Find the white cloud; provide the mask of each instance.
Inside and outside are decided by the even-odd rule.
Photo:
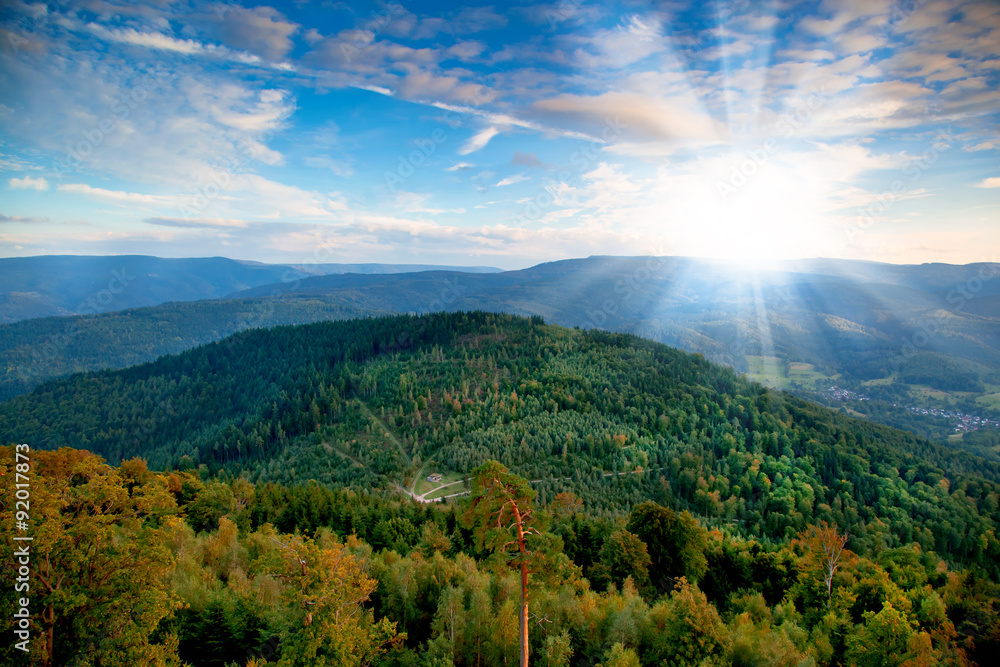
[[[992,177],[984,180],[977,185],[977,187],[984,188],[1000,188],[1000,177]]]
[[[533,108],[568,119],[577,118],[598,126],[598,133],[607,128],[616,129],[620,139],[622,131],[654,139],[716,139],[724,132],[706,112],[680,106],[675,100],[628,93],[610,92],[595,96],[586,96],[567,94],[535,102]]]
[[[276,60],[285,56],[294,46],[291,37],[300,29],[299,25],[286,19],[281,13],[271,7],[263,6],[248,8],[235,4],[226,5],[216,14],[219,18],[215,26],[216,33],[222,41],[241,50],[256,54],[270,60]]]
[[[82,29],[106,41],[185,55],[215,57],[237,63],[254,66],[264,66],[283,71],[293,71],[294,67],[289,63],[277,61],[266,61],[259,55],[217,44],[207,43],[188,38],[177,38],[160,32],[142,31],[131,28],[109,28],[97,23],[81,25],[70,19],[64,19],[60,22],[68,27]],[[266,40],[255,40],[249,35],[245,41],[234,37],[235,33],[232,27],[228,31],[224,30],[225,37],[236,43],[249,42],[251,46],[269,56],[278,56],[284,53],[283,48],[271,44]],[[254,10],[243,10],[250,13]]]
[[[238,203],[231,208],[241,215],[252,215],[258,218],[279,220],[288,218],[315,219],[330,219],[334,217],[334,212],[345,208],[341,202],[335,202],[325,195],[270,180],[255,174],[247,174],[235,178],[231,190],[244,195]]]
[[[33,178],[29,176],[26,176],[22,178],[11,178],[8,182],[9,187],[13,189],[32,189],[40,191],[48,190],[49,184],[45,178]]]
[[[601,141],[601,139],[584,133],[563,128],[546,126],[534,122],[521,119],[508,114],[499,113],[473,107],[456,105],[439,102],[430,102],[430,106],[461,115],[468,115],[484,119],[489,123],[496,125],[524,128],[554,136],[558,136],[589,141]]]
[[[204,115],[225,126],[247,133],[260,133],[280,127],[285,119],[291,115],[295,108],[294,98],[286,91],[272,88],[255,90],[239,83],[204,82],[196,79],[189,79],[181,84],[190,104]],[[266,162],[273,165],[277,162]]]
[[[479,132],[469,139],[458,151],[459,154],[464,155],[477,151],[485,147],[490,140],[500,132],[498,128],[491,126]]]
[[[173,195],[154,195],[111,190],[92,187],[85,184],[63,184],[58,186],[58,191],[74,193],[105,200],[134,204],[146,204],[167,205],[180,203],[181,198]]]
[[[510,185],[518,183],[523,181],[528,180],[528,176],[522,174],[518,174],[513,176],[505,178],[500,181],[496,185],[496,187],[501,187]]]
[[[444,170],[451,172],[465,170],[473,168],[476,165],[466,162],[460,162],[447,168]]]
[[[1000,148],[1000,142],[987,140],[979,143],[963,146],[963,150],[969,152],[976,152],[984,150],[990,150]]]
[[[591,37],[575,37],[570,40],[580,42],[583,46],[574,52],[574,58],[581,67],[599,69],[620,69],[666,50],[665,41],[662,36],[662,25],[657,17],[632,15],[625,17],[621,25],[613,29],[599,30]]]
[[[395,198],[395,205],[408,213],[435,215],[446,213],[464,213],[465,209],[460,208],[454,209],[450,209],[432,208],[425,205],[432,195],[425,193],[416,193],[404,191],[397,191]]]
[[[107,41],[135,45],[158,50],[169,51],[188,55],[203,54],[213,51],[219,52],[218,47],[212,48],[192,39],[178,39],[159,33],[141,32],[131,28],[121,29],[109,29],[95,23],[90,23],[85,26],[91,33]]]
[[[143,220],[146,223],[159,226],[196,229],[201,228],[245,228],[249,225],[248,221],[236,219],[212,218],[188,218],[166,217],[150,217]]]

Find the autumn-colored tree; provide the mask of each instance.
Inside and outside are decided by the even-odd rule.
[[[489,461],[472,471],[471,503],[463,518],[468,526],[473,528],[479,549],[487,548],[500,553],[514,552],[508,560],[509,565],[520,570],[521,602],[519,618],[520,652],[520,667],[528,667],[528,576],[538,559],[538,554],[528,549],[528,538],[542,535],[534,526],[536,519],[533,503],[535,494],[526,480],[509,472],[505,466],[495,461]]]
[[[633,649],[624,647],[621,643],[615,643],[609,650],[605,657],[604,667],[640,667],[640,661],[638,656]]]
[[[928,667],[936,662],[933,658],[930,637],[925,633],[916,631],[903,613],[893,607],[892,603],[886,602],[882,610],[877,613],[864,612],[864,627],[861,632],[849,637],[847,656],[851,664],[860,667]]]
[[[648,636],[646,642],[647,649],[644,659],[649,658],[650,664],[668,664],[674,667],[695,667],[702,664],[705,659],[725,652],[731,640],[727,629],[714,606],[709,603],[705,595],[695,586],[682,577],[668,599],[660,602],[652,608],[649,615],[651,623],[647,630]]]
[[[390,645],[406,638],[396,632],[396,623],[384,618],[375,623],[371,612],[364,607],[378,583],[367,575],[362,565],[346,548],[327,534],[314,539],[301,536],[277,536],[267,526],[259,532],[272,543],[274,548],[270,555],[274,575],[286,583],[285,601],[291,614],[292,628],[282,639],[279,667],[290,667],[307,664],[314,667],[366,667]]]
[[[845,563],[853,563],[856,559],[854,554],[845,548],[849,536],[840,534],[837,527],[822,520],[819,525],[812,525],[806,528],[798,537],[794,543],[804,548],[806,557],[806,566],[802,572],[807,576],[821,576],[826,593],[828,607],[832,596],[832,587],[835,574]]]
[[[568,667],[573,654],[571,639],[569,632],[565,630],[559,634],[547,637],[543,646],[542,656],[545,667]]]
[[[174,566],[173,556],[165,545],[169,535],[179,527],[176,504],[162,477],[150,473],[142,460],[127,461],[118,470],[107,465],[100,457],[85,451],[64,448],[55,452],[31,451],[30,545],[31,557],[30,598],[41,627],[32,644],[33,660],[44,667],[56,665],[178,665],[176,637],[168,634],[156,642],[152,636],[162,620],[171,617],[181,602],[167,587],[167,578]],[[0,531],[7,535],[26,534],[15,530],[15,507],[9,503],[0,510]],[[1,450],[3,480],[14,480],[14,456],[10,447]],[[6,548],[3,561],[10,561],[12,553]]]
[[[571,492],[559,492],[552,501],[552,511],[557,515],[565,517],[570,517],[577,513],[582,512],[584,508],[583,501],[575,494]]]

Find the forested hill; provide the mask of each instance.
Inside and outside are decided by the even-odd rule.
[[[151,361],[165,354],[176,354],[247,329],[394,314],[386,311],[374,311],[342,305],[322,296],[272,299],[224,299],[170,303],[150,308],[139,308],[87,317],[47,317],[0,325],[0,402],[25,393],[48,380],[86,371],[123,368]]]
[[[104,313],[165,303],[215,299],[258,286],[269,285],[264,294],[286,293],[307,276],[351,273],[376,274],[446,270],[458,272],[498,272],[494,267],[463,267],[405,264],[338,264],[310,262],[296,265],[268,264],[217,257],[205,258],[163,258],[140,255],[83,256],[66,255],[58,256],[14,257],[0,258],[0,324],[41,317]]]
[[[141,455],[157,468],[206,466],[212,473],[246,471],[255,481],[294,483],[314,479],[326,484],[394,489],[436,472],[459,481],[475,466],[494,458],[533,482],[543,505],[565,490],[576,493],[593,515],[622,516],[634,505],[649,499],[696,514],[706,523],[765,538],[784,539],[823,519],[850,530],[852,550],[863,552],[915,542],[959,562],[978,563],[997,575],[1000,547],[996,539],[1000,471],[994,463],[937,446],[900,431],[851,418],[749,382],[730,369],[664,345],[626,335],[566,329],[523,318],[476,312],[330,322],[244,332],[181,354],[120,371],[91,373],[54,382],[0,405],[0,442],[27,442],[37,449],[69,446],[88,449],[115,461]]]

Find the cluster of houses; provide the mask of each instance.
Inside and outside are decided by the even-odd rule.
[[[828,395],[834,400],[852,400],[867,401],[871,399],[869,397],[859,393],[835,386],[831,386],[827,391]]]
[[[986,427],[1000,427],[1000,420],[981,417],[963,413],[953,410],[938,408],[924,408],[909,406],[902,406],[915,414],[926,416],[950,419],[954,420],[954,432],[967,432]],[[847,400],[868,401],[869,397],[853,391],[835,386],[831,386],[826,393],[831,399],[843,401]],[[896,403],[892,407],[900,407]]]
[[[935,408],[923,408],[909,407],[910,411],[918,414],[930,416],[941,417],[955,420],[954,427],[955,432],[967,432],[976,430],[985,427],[1000,427],[1000,420],[984,418],[955,411]]]

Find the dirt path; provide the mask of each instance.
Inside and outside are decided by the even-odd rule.
[[[426,503],[436,502],[444,498],[449,498],[468,494],[469,490],[437,498],[427,499],[426,496],[436,492],[447,487],[465,483],[469,478],[441,485],[429,490],[422,494],[416,494],[413,489],[407,489],[397,484],[398,489],[408,495],[413,499],[419,502]]]

